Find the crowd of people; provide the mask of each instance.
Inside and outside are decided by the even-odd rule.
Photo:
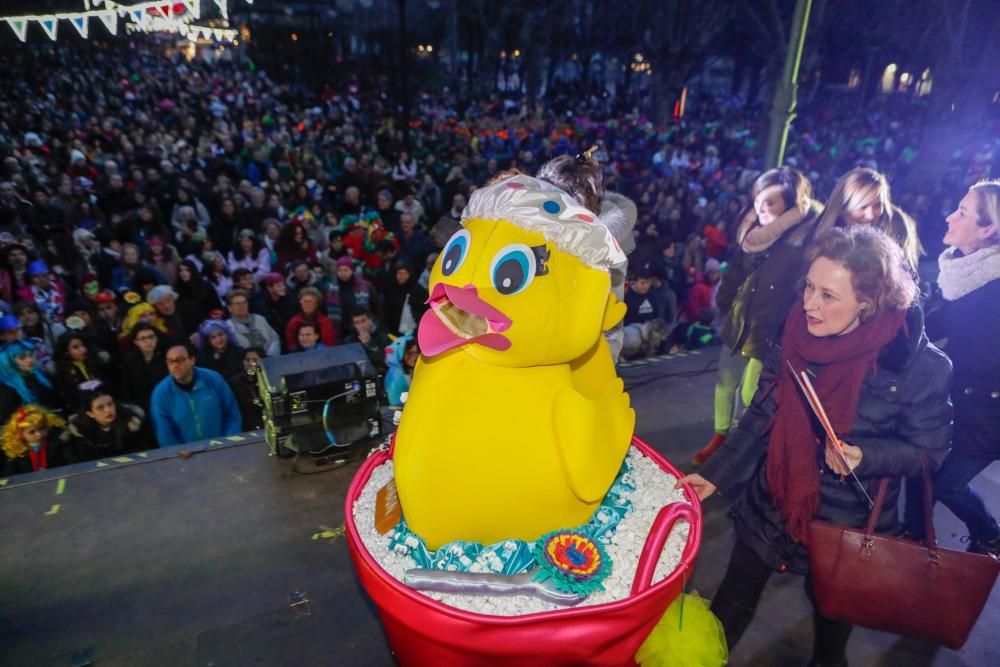
[[[796,123],[785,168],[761,169],[757,113],[723,103],[660,126],[601,95],[538,102],[454,99],[447,93],[419,93],[409,125],[400,127],[395,107],[376,90],[312,91],[274,80],[238,59],[188,60],[153,40],[65,48],[52,44],[4,53],[0,79],[0,414],[5,475],[252,430],[262,425],[253,369],[265,358],[356,341],[386,378],[387,401],[398,404],[419,353],[415,332],[425,310],[430,269],[476,187],[513,169],[533,175],[556,156],[584,153],[603,186],[633,201],[628,285],[615,284],[628,308],[619,343],[624,357],[722,343],[715,397],[715,434],[694,457],[702,473],[684,478],[706,496],[718,486],[744,497],[736,511],[738,543],[714,608],[732,645],[740,638],[772,570],[804,571],[805,524],[813,515],[856,526],[868,512],[843,476],[895,480],[887,504],[895,503],[902,477],[915,475],[925,457],[938,469],[935,493],[969,525],[974,550],[1000,554],[1000,529],[968,482],[1000,453],[997,443],[998,355],[988,346],[996,337],[995,294],[1000,278],[996,251],[1000,229],[1000,185],[988,182],[961,195],[963,185],[997,173],[999,132],[957,153],[949,177],[929,191],[914,186],[920,115],[895,99],[875,99],[863,113],[803,109]],[[844,435],[843,447],[793,448],[813,428],[783,374],[785,364],[825,368],[816,384],[821,396],[839,395],[829,415]],[[949,227],[941,262],[941,308],[915,286],[921,255],[946,215]],[[816,664],[842,664],[850,626],[816,614]],[[924,311],[930,332],[947,334],[949,360],[924,334]],[[737,428],[731,428],[739,400],[750,406]]]
[[[377,88],[311,91],[270,77],[237,57],[189,60],[165,44],[152,40],[93,42],[80,49],[46,44],[7,52],[0,80],[0,337],[0,425],[25,407],[36,406],[63,418],[94,422],[92,404],[113,397],[113,423],[142,422],[129,438],[107,449],[84,446],[75,435],[46,465],[220,435],[261,426],[261,405],[248,381],[260,358],[359,341],[396,391],[387,400],[397,402],[418,351],[414,332],[426,305],[429,268],[456,225],[472,189],[511,167],[532,174],[548,159],[594,144],[607,191],[618,191],[636,203],[630,287],[620,295],[628,305],[622,355],[632,356],[726,341],[717,295],[744,212],[752,209],[752,185],[760,177],[759,113],[729,104],[706,104],[688,117],[658,126],[603,94],[531,102],[497,99],[459,100],[447,92],[417,94],[409,124],[401,128],[395,106]],[[787,160],[819,188],[830,187],[840,169],[860,165],[886,170],[905,184],[918,135],[914,113],[893,100],[876,100],[867,114],[800,114]],[[918,196],[905,189],[898,197],[917,217],[951,204],[946,191]],[[995,155],[980,145],[957,170],[988,175]],[[211,399],[240,408],[218,424],[206,411]],[[909,218],[910,258],[920,249]]]

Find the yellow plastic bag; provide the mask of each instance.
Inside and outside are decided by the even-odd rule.
[[[708,601],[695,594],[682,594],[670,606],[636,653],[635,660],[641,667],[721,667],[728,662],[728,649],[721,623],[710,610]]]

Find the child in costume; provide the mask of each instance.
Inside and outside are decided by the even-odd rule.
[[[31,340],[15,340],[0,349],[0,421],[4,421],[20,406],[33,403],[54,407],[59,405],[58,395],[52,381],[41,370],[38,362],[36,345]]]
[[[17,409],[4,426],[0,440],[5,457],[4,474],[8,475],[35,472],[71,463],[73,458],[64,441],[58,437],[66,422],[55,414],[36,404],[28,404]]]
[[[406,334],[398,338],[385,348],[386,362],[388,369],[385,379],[385,389],[389,405],[402,405],[401,395],[409,390],[414,368],[420,353],[418,345],[412,334]]]

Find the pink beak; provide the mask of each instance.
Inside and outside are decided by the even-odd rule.
[[[503,352],[511,346],[511,342],[500,333],[510,328],[512,322],[510,318],[480,298],[476,287],[472,285],[461,287],[440,283],[436,283],[427,302],[430,308],[421,319],[418,331],[418,340],[422,354],[431,357],[453,348],[472,343]]]

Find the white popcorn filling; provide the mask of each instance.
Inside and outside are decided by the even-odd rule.
[[[610,542],[604,545],[613,563],[612,571],[603,582],[605,590],[596,592],[580,603],[579,607],[618,601],[628,597],[643,546],[655,518],[662,507],[675,502],[688,502],[681,491],[673,489],[676,478],[660,468],[657,464],[633,447],[627,455],[632,468],[630,480],[636,490],[626,496],[632,500],[632,509],[619,524]],[[377,491],[393,478],[393,464],[391,460],[374,469],[353,510],[354,520],[363,545],[379,565],[397,580],[402,581],[406,570],[417,567],[413,559],[390,550],[388,535],[379,535],[374,526],[374,510]],[[464,595],[445,593],[421,592],[429,597],[454,607],[476,613],[499,616],[513,616],[567,608],[534,597],[523,596]],[[660,557],[653,579],[654,584],[664,579],[678,567],[690,528],[685,521],[678,521],[671,531]]]

